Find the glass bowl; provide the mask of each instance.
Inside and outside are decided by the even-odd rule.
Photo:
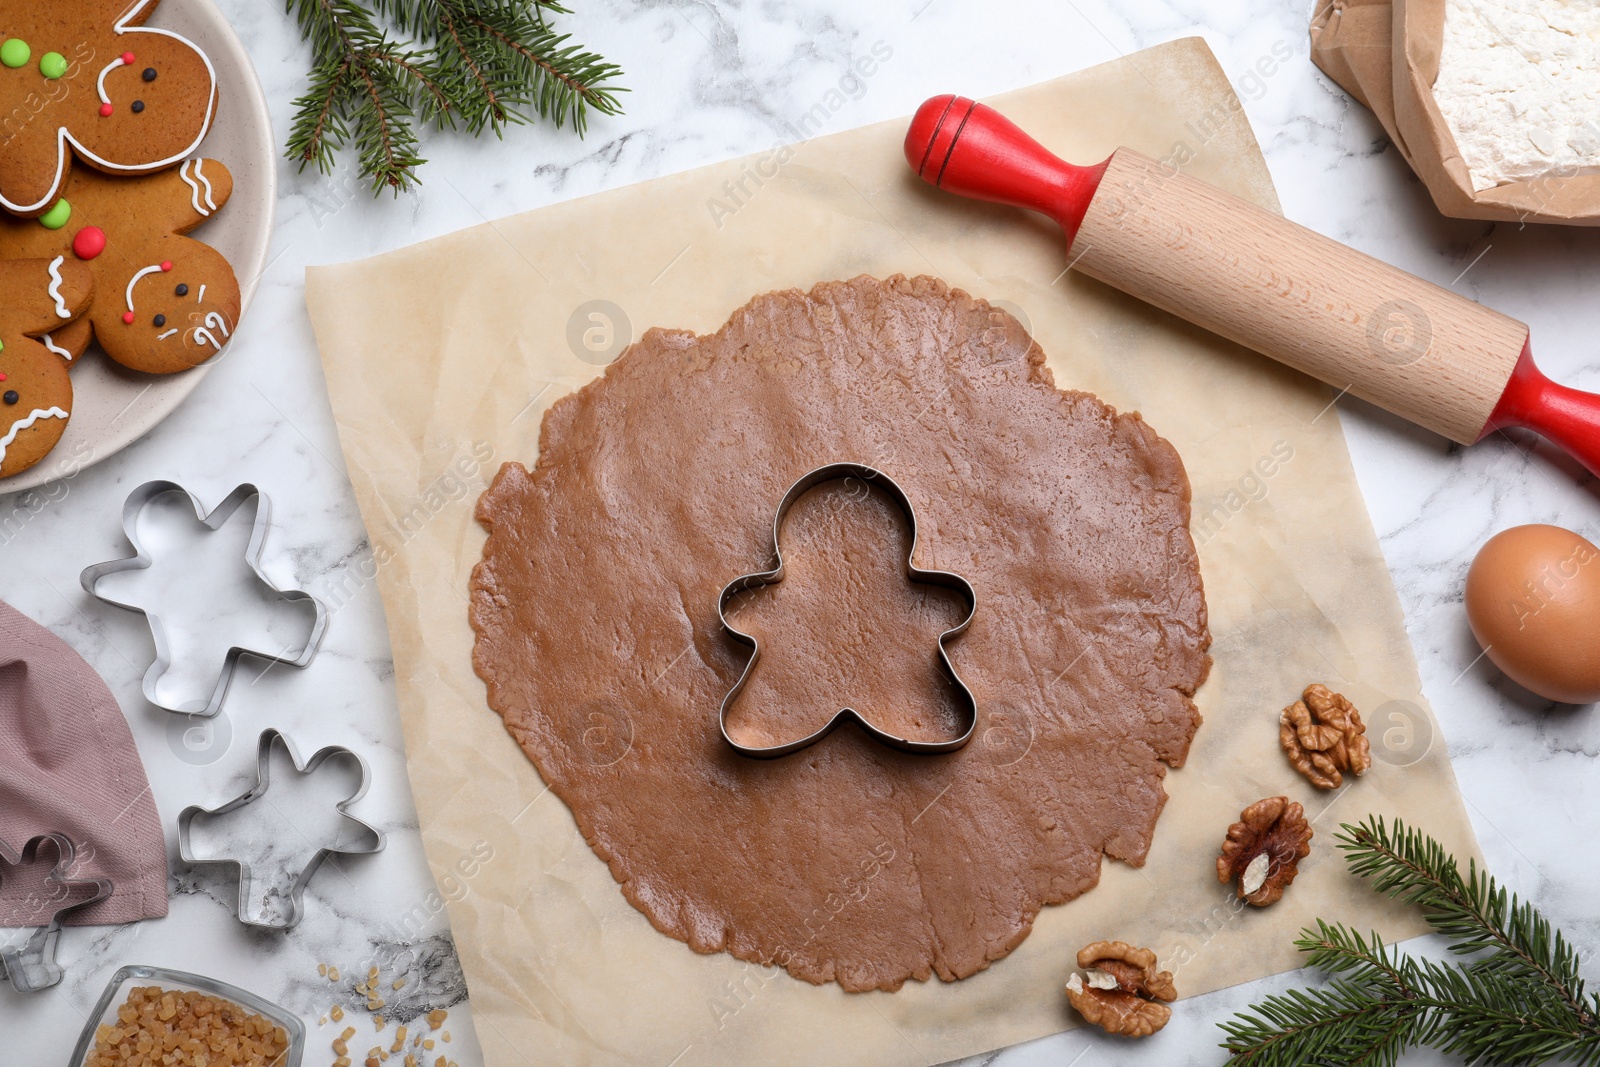
[[[133,986],[156,985],[164,989],[194,991],[224,999],[248,1011],[259,1015],[284,1028],[289,1040],[287,1054],[275,1067],[300,1067],[305,1045],[305,1029],[301,1020],[289,1011],[246,990],[197,974],[154,966],[130,965],[121,968],[114,974],[104,992],[90,1014],[69,1061],[69,1067],[81,1067],[94,1045],[98,1027],[104,1023],[114,1023],[119,1009]]]

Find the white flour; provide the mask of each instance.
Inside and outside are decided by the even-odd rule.
[[[1600,167],[1600,0],[1447,0],[1440,69],[1433,91],[1478,191],[1508,181]]]

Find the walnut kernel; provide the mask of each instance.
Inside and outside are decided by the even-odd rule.
[[[1171,973],[1157,970],[1154,952],[1118,941],[1097,941],[1080,950],[1076,960],[1085,973],[1070,975],[1065,987],[1069,1000],[1086,1021],[1114,1034],[1132,1037],[1148,1036],[1165,1027],[1172,1010],[1164,1004],[1177,998]]]
[[[1280,716],[1280,744],[1292,764],[1319,789],[1334,789],[1343,783],[1343,773],[1364,774],[1371,766],[1370,746],[1359,712],[1347,698],[1319,683],[1305,688],[1302,699],[1285,708]]]
[[[1296,876],[1298,862],[1309,854],[1313,832],[1299,803],[1280,796],[1257,801],[1241,812],[1240,821],[1230,827],[1216,863],[1218,878],[1223,883],[1238,881],[1237,895],[1251,905],[1263,906],[1276,902]]]
[[[1240,876],[1240,896],[1247,897],[1257,892],[1265,882],[1270,869],[1271,856],[1268,852],[1262,851],[1255,856],[1246,867]]]

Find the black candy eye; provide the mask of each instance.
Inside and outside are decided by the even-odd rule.
[[[175,289],[175,294],[180,297],[188,295],[189,287],[186,283],[179,283]]]
[[[141,100],[134,100],[130,106],[130,110],[134,113],[141,113],[145,108],[145,103]]]
[[[7,390],[3,396],[4,402],[9,405],[13,405],[19,402],[20,396],[18,392],[14,390]]]
[[[146,67],[142,73],[142,77],[145,82],[151,82],[155,80],[157,76],[157,72],[155,68],[151,67]]]
[[[154,316],[153,325],[158,328],[164,326],[166,323],[166,317],[162,314],[158,314]]]

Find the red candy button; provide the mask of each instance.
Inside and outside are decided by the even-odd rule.
[[[173,265],[171,261],[163,261],[160,265],[160,269],[164,272],[168,272],[172,270]]]
[[[135,60],[135,54],[131,52],[124,52],[121,56],[123,63],[127,65],[132,65]]]
[[[90,260],[95,258],[105,249],[107,241],[104,232],[98,227],[90,225],[80,229],[73,239],[72,250],[77,257],[83,260]]]
[[[110,117],[113,113],[113,106],[109,103],[105,103],[100,106],[99,113],[101,117]]]
[[[133,324],[135,317],[133,311],[123,313],[122,320],[125,324]]]

